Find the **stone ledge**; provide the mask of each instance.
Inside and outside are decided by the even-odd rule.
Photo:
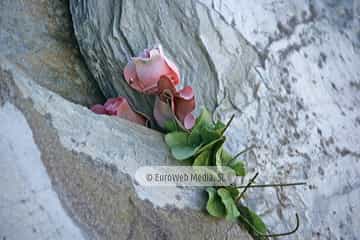
[[[2,109],[9,104],[18,109],[24,116],[32,131],[33,137],[52,184],[51,188],[55,190],[63,206],[79,227],[86,238],[107,239],[252,239],[249,235],[235,223],[214,219],[201,211],[205,197],[200,191],[182,189],[178,188],[143,188],[135,184],[132,177],[138,167],[146,165],[174,165],[175,163],[169,156],[167,149],[159,133],[123,120],[97,115],[82,106],[71,103],[54,93],[41,87],[30,80],[17,66],[4,59],[0,59],[1,79],[1,101]],[[31,184],[32,180],[30,176],[23,184]]]

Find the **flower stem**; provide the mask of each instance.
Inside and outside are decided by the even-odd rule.
[[[299,228],[300,224],[300,220],[298,215],[297,213],[295,214],[296,220],[296,225],[294,229],[288,232],[278,233],[264,234],[258,231],[254,225],[247,220],[247,219],[240,215],[239,218],[254,232],[256,236],[260,237],[261,239],[263,238],[287,236],[295,233]]]
[[[300,224],[300,220],[298,215],[297,213],[295,214],[296,220],[296,225],[294,229],[288,232],[280,233],[273,233],[265,235],[260,234],[259,236],[262,237],[272,237],[272,238],[276,237],[287,236],[295,233],[299,228]]]
[[[253,145],[251,146],[246,148],[240,152],[238,153],[229,161],[230,163],[236,159],[241,155],[248,151],[252,150],[251,149],[255,148],[255,145]]]
[[[227,123],[224,129],[222,130],[221,135],[223,135],[227,129],[228,128],[235,117],[235,114],[233,114],[230,119]]]
[[[261,184],[249,185],[235,186],[238,188],[258,188],[275,187],[284,187],[291,186],[304,185],[308,184],[305,182],[297,182],[293,183],[282,183],[266,184]]]
[[[257,171],[256,174],[252,177],[254,178],[251,178],[249,182],[246,186],[245,185],[243,190],[240,194],[235,200],[237,202],[241,201],[240,200],[247,190],[252,184],[255,180],[259,174]]]

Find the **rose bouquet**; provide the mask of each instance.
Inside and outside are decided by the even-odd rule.
[[[136,57],[133,57],[124,70],[124,77],[127,83],[135,90],[144,94],[155,95],[155,102],[153,110],[153,117],[156,123],[165,133],[165,141],[169,147],[172,155],[176,160],[189,162],[194,166],[214,166],[219,168],[226,166],[232,169],[237,176],[243,177],[247,174],[244,162],[238,160],[239,156],[249,149],[247,149],[233,156],[225,150],[224,145],[226,138],[225,133],[234,118],[234,115],[226,124],[220,121],[213,122],[211,115],[204,107],[201,113],[196,119],[193,113],[196,104],[193,90],[189,85],[178,91],[177,86],[180,82],[179,68],[164,55],[161,46],[150,49],[146,49]],[[253,187],[286,186],[303,184],[305,183],[253,185],[258,174],[256,173],[246,186],[239,186],[210,187],[206,189],[208,196],[206,207],[207,211],[211,216],[241,222],[256,239],[262,239],[270,237],[288,235],[294,233],[299,228],[299,219],[296,213],[296,227],[291,232],[276,234],[270,234],[266,226],[259,216],[242,203],[243,197],[248,188]],[[132,108],[125,97],[118,97],[107,100],[104,105],[97,104],[90,109],[96,113],[116,116],[139,124],[147,126],[150,118]]]

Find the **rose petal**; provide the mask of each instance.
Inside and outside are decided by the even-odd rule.
[[[195,107],[195,98],[191,87],[188,86],[177,92],[175,86],[171,80],[166,76],[162,76],[158,83],[158,88],[161,93],[159,96],[160,100],[164,102],[171,97],[172,109],[176,111],[174,111],[175,115],[178,119],[184,126],[185,122],[185,118],[188,117],[186,124],[187,124],[187,127],[191,128],[193,123],[193,116],[188,116],[196,108]]]
[[[165,124],[166,121],[169,120],[173,119],[173,115],[172,110],[168,104],[168,103],[161,101],[159,97],[156,97],[155,102],[153,114],[156,121],[159,126],[163,128]]]
[[[192,88],[189,86],[184,87],[182,90],[181,89],[178,93],[179,97],[180,97],[186,100],[192,100],[190,99],[194,98],[194,96]]]
[[[95,112],[93,113],[102,114],[107,114],[107,113],[104,106],[100,104],[97,104],[91,107],[91,111]]]
[[[191,114],[191,113],[187,115],[184,119],[184,124],[183,124],[186,129],[191,129],[194,125],[196,120],[193,114]]]
[[[125,101],[125,99],[121,97],[117,97],[119,98],[112,98],[107,100],[104,105],[105,109],[108,113],[110,115],[117,115],[118,113],[118,109],[121,104]]]
[[[165,62],[171,71],[169,72],[172,73],[168,75],[168,76],[172,81],[175,86],[180,83],[180,74],[178,69],[177,66],[164,55],[163,52],[161,45],[158,48],[161,55],[165,61]]]
[[[124,77],[127,82],[131,87],[140,92],[143,92],[144,87],[145,88],[141,81],[140,82],[136,72],[136,67],[134,63],[132,62],[130,62],[125,66],[124,71]]]
[[[174,84],[174,85],[178,85],[180,82],[180,74],[178,69],[174,63],[169,60],[165,55],[164,58],[165,62],[168,66],[170,70],[171,68],[171,70],[167,76],[171,79]]]
[[[144,117],[137,113],[133,111],[125,98],[122,98],[120,102],[117,105],[117,116],[139,124],[144,125],[146,124],[146,120]]]
[[[136,68],[134,63],[132,62],[130,62],[125,66],[124,71],[124,76],[127,82],[128,80],[129,84],[133,79],[137,78]]]
[[[144,85],[144,89],[142,89],[142,92],[147,92],[147,91],[156,87],[159,80],[162,75],[167,75],[170,71],[163,58],[158,54],[150,53],[151,55],[149,60],[145,61],[138,58],[133,58],[134,63],[136,67],[136,70],[139,81]]]
[[[142,115],[132,110],[126,99],[127,98],[119,97],[118,98],[114,98],[108,99],[104,105],[97,104],[92,107],[91,110],[96,113],[101,114],[111,115],[115,115],[119,117],[142,125],[146,125],[147,121],[147,119]]]
[[[178,70],[174,63],[172,62],[164,56],[161,46],[151,49],[146,49],[136,57],[132,58],[132,62],[127,64],[124,70],[124,77],[131,87],[140,92],[148,94],[155,94],[159,93],[157,88],[157,84],[161,76],[165,76],[170,79],[174,86],[180,82],[180,75]]]
[[[175,113],[178,119],[182,122],[184,122],[185,117],[192,112],[195,108],[195,98],[192,92],[192,88],[191,87],[187,87],[184,91],[184,89],[182,90],[174,97]],[[189,96],[192,96],[192,98],[188,99]],[[184,94],[179,94],[182,93]],[[182,96],[184,95],[185,97]]]
[[[160,94],[165,90],[167,89],[171,91],[173,95],[176,93],[176,89],[174,83],[169,78],[165,76],[161,76],[159,81],[158,82],[158,89]]]

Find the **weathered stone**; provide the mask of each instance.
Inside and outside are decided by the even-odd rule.
[[[225,79],[240,88],[249,89],[254,83],[251,78],[250,67],[256,59],[256,54],[240,35],[232,31],[231,27],[225,24],[219,19],[212,19],[209,10],[201,4],[190,1],[145,1],[120,1],[80,1],[74,0],[71,4],[75,33],[79,42],[80,48],[92,73],[106,96],[111,97],[119,95],[128,96],[137,108],[149,114],[152,114],[153,99],[142,95],[129,88],[122,76],[123,69],[130,58],[147,47],[151,47],[157,43],[161,43],[167,55],[178,65],[182,78],[182,85],[191,85],[195,91],[198,105],[206,105],[213,110],[217,105],[216,99],[224,98],[225,93],[234,98],[247,99],[246,95],[239,93],[235,96],[234,88],[224,89],[223,84],[219,79]],[[217,43],[211,51],[207,51],[207,44]],[[221,69],[214,65],[214,61],[221,62]],[[231,57],[223,58],[221,54],[231,53]],[[226,38],[221,38],[221,34],[227,34]],[[225,45],[219,44],[224,41],[230,44]],[[236,81],[240,79],[248,79],[249,81]],[[221,32],[217,32],[218,28]]]
[[[180,67],[183,84],[190,84],[195,88],[199,105],[205,105],[215,112],[214,116],[227,120],[232,113],[236,113],[237,117],[228,133],[228,149],[234,153],[251,144],[259,146],[246,156],[250,170],[260,171],[260,182],[308,180],[308,187],[277,189],[253,190],[246,203],[262,215],[272,231],[276,232],[290,230],[295,210],[301,215],[302,227],[292,239],[356,239],[360,234],[360,201],[360,129],[360,110],[359,87],[360,71],[359,6],[358,1],[281,1],[195,0],[191,1],[149,0],[134,1],[130,0],[107,0],[103,1],[89,0],[71,0],[70,5],[77,39],[89,67],[106,96],[125,95],[129,97],[139,110],[151,111],[151,100],[141,98],[128,87],[120,76],[128,58],[145,48],[161,42],[168,56]]]
[[[0,3],[0,56],[5,56],[20,66],[37,82],[43,86],[56,92],[71,101],[88,106],[103,101],[103,97],[96,83],[87,69],[82,59],[73,34],[72,24],[68,4],[68,0],[42,1],[2,0]]]
[[[176,163],[170,156],[161,134],[152,130],[118,118],[98,115],[79,105],[71,103],[54,93],[38,85],[15,65],[2,58],[0,64],[0,115],[2,122],[0,129],[0,161],[3,171],[0,186],[0,234],[1,239],[157,239],[251,239],[247,232],[235,223],[226,221],[218,221],[202,211],[206,197],[200,189],[145,187],[135,184],[134,179],[135,172],[140,166],[159,165],[175,165]]]

